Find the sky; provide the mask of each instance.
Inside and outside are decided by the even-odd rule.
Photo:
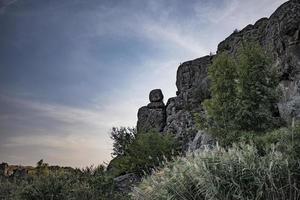
[[[132,127],[136,125],[138,108],[148,103],[148,95],[151,89],[161,88],[166,100],[176,95],[176,72],[180,63],[203,56],[216,51],[217,45],[236,29],[241,29],[263,17],[269,17],[285,0],[169,0],[8,0],[0,0],[0,162],[6,162],[10,164],[33,165],[41,159],[52,165],[79,167],[108,163],[111,158],[112,142],[109,137],[110,129],[114,126],[128,126]]]

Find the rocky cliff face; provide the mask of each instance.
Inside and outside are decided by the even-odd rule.
[[[248,25],[242,30],[231,35],[219,44],[217,54],[225,51],[231,54],[235,54],[238,48],[242,45],[243,41],[250,41],[257,42],[273,56],[274,65],[280,73],[281,79],[280,88],[283,94],[281,99],[278,103],[278,110],[282,118],[289,124],[292,118],[300,119],[300,0],[290,0],[282,5],[272,14],[270,18],[264,18],[259,20],[253,25]],[[137,124],[138,132],[146,132],[152,130],[156,130],[162,132],[169,132],[175,134],[178,138],[182,138],[184,150],[192,150],[207,144],[212,144],[213,140],[208,135],[202,131],[196,129],[194,113],[201,113],[203,110],[200,103],[205,99],[210,98],[209,85],[209,81],[207,75],[208,68],[212,62],[214,56],[206,56],[194,60],[185,62],[179,66],[177,73],[177,78],[176,85],[178,90],[176,96],[169,99],[165,107],[162,101],[162,94],[160,90],[154,90],[150,92],[150,105],[140,108],[138,115],[138,122]],[[157,94],[158,98],[154,98],[153,94]]]

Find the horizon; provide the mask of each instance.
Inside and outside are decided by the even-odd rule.
[[[249,24],[253,24],[262,17],[269,17],[285,0],[255,0],[250,2],[245,0],[212,0],[194,0],[186,4],[180,1],[158,0],[143,3],[137,0],[112,2],[91,0],[87,1],[73,0],[53,1],[39,0],[0,0],[0,78],[1,82],[0,87],[0,161],[13,165],[33,166],[41,159],[52,165],[79,167],[108,163],[111,158],[112,142],[109,137],[109,130],[114,126],[128,126],[132,127],[136,125],[138,108],[147,104],[150,90],[161,87],[165,100],[176,95],[176,72],[180,63],[216,52],[217,45],[237,29],[241,30]]]

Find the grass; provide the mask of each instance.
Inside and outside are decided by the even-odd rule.
[[[288,156],[276,150],[275,146],[269,148],[264,156],[259,155],[258,151],[254,145],[239,144],[241,145],[235,145],[231,148],[227,150],[218,147],[211,151],[198,152],[179,158],[154,174],[144,179],[140,185],[133,189],[132,198],[136,200],[199,200],[232,200],[236,199],[243,200],[256,200],[260,199],[277,200],[295,200],[300,199],[300,171],[299,160],[290,160]]]

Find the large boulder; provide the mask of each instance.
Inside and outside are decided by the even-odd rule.
[[[161,90],[162,89],[155,89],[151,91],[149,95],[149,98],[150,102],[162,102],[163,100],[163,94]]]

